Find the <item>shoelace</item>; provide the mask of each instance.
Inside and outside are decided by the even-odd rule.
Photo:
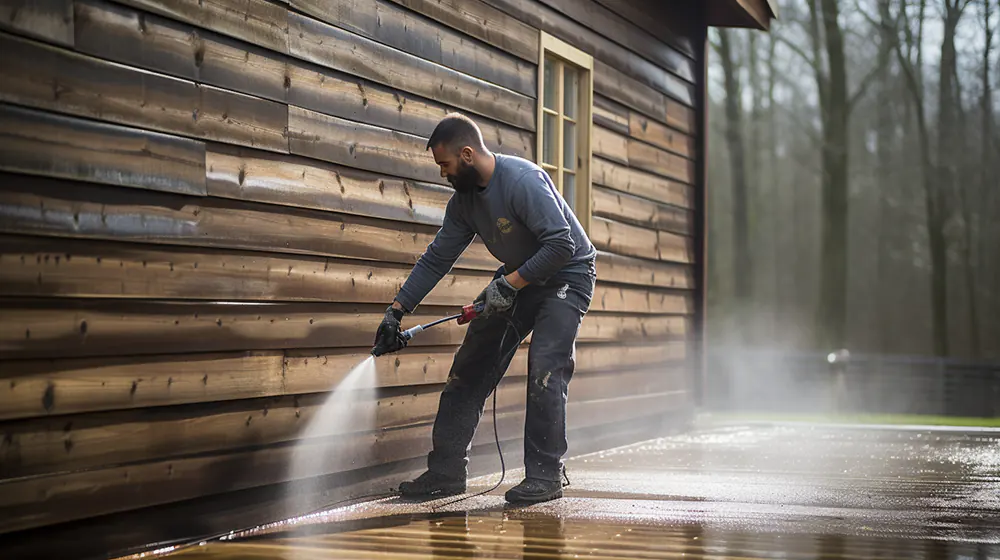
[[[568,477],[566,467],[565,469],[565,465],[562,469],[562,476],[565,481],[562,485],[563,488],[570,486],[571,483]]]

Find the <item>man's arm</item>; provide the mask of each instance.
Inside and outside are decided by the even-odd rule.
[[[539,171],[532,171],[524,174],[519,181],[518,188],[512,189],[512,209],[522,222],[536,237],[541,245],[540,249],[518,269],[506,277],[509,283],[519,289],[530,283],[543,282],[560,270],[571,258],[576,249],[571,233],[571,228],[554,193]]]
[[[442,226],[425,252],[419,259],[398,293],[392,305],[394,308],[412,312],[415,308],[453,266],[456,261],[473,240],[475,233],[459,213],[454,195],[447,205]]]

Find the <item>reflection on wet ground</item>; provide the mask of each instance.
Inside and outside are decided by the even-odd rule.
[[[1000,559],[1000,430],[766,425],[719,428],[650,441],[569,460],[567,466],[572,482],[563,499],[529,507],[508,507],[501,493],[519,480],[523,472],[508,473],[508,483],[495,492],[447,506],[450,499],[414,504],[393,498],[345,507],[228,536],[221,540],[170,551],[169,558],[265,559],[396,558],[773,558]],[[495,476],[473,480],[470,491],[485,490],[494,484]]]

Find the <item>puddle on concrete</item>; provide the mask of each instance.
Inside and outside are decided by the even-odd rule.
[[[814,426],[774,426],[720,430],[666,438],[572,459],[567,462],[573,483],[563,499],[524,508],[505,506],[501,494],[524,473],[508,473],[508,483],[497,491],[431,511],[449,500],[420,504],[388,498],[232,534],[224,539],[165,552],[170,560],[191,558],[303,560],[341,558],[738,558],[1000,560],[1000,433],[920,430],[818,428]],[[495,477],[476,480],[470,490],[491,488]]]

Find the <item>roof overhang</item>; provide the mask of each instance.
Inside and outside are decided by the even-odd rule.
[[[769,30],[771,20],[777,18],[777,0],[707,0],[707,24],[712,27],[725,27],[748,28],[763,30]]]

